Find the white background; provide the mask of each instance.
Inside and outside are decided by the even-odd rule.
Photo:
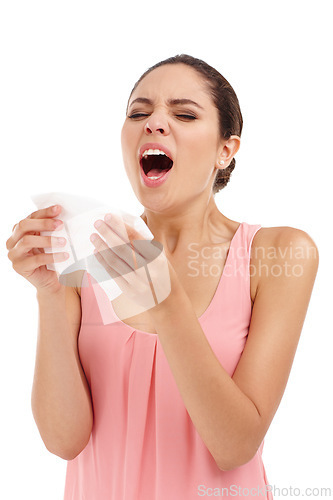
[[[238,95],[244,120],[241,148],[236,156],[236,167],[229,185],[216,196],[216,202],[222,213],[231,219],[266,226],[292,226],[306,231],[318,245],[320,257],[319,271],[286,392],[266,437],[263,457],[269,482],[277,488],[332,487],[332,310],[332,82],[331,63],[332,50],[331,1],[208,1],[129,2],[17,1],[0,2],[0,82],[1,244],[2,318],[1,340],[1,468],[0,497],[6,500],[31,498],[53,500],[62,500],[66,462],[46,450],[32,416],[30,402],[35,356],[37,325],[37,307],[34,288],[12,270],[5,246],[14,224],[35,209],[30,199],[31,194],[50,191],[61,191],[95,197],[119,206],[129,212],[140,216],[143,208],[135,198],[123,167],[120,144],[120,132],[130,91],[138,77],[152,64],[178,53],[186,53],[202,59],[218,69],[232,85]],[[287,498],[286,492],[274,498]]]

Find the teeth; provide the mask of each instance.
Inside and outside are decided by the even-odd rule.
[[[148,149],[143,152],[142,157],[150,155],[163,155],[167,156],[164,152],[158,149]]]

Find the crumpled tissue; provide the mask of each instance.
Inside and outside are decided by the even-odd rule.
[[[45,253],[64,251],[70,255],[65,261],[48,264],[47,268],[56,272],[62,276],[77,270],[85,270],[97,281],[93,286],[104,324],[115,321],[105,308],[105,304],[96,284],[103,289],[107,297],[108,301],[112,301],[123,292],[94,256],[94,246],[90,239],[91,234],[97,231],[93,224],[99,219],[103,220],[106,213],[113,213],[135,229],[147,240],[153,240],[154,236],[141,218],[125,212],[119,208],[102,203],[94,199],[66,193],[56,192],[34,194],[31,198],[38,209],[46,208],[53,205],[61,205],[62,209],[60,213],[56,218],[63,222],[63,228],[56,231],[43,231],[40,235],[63,237],[67,239],[65,247],[44,248]],[[103,301],[104,307],[101,306]]]

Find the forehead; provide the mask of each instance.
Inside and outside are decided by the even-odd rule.
[[[207,85],[200,74],[194,69],[184,64],[168,64],[157,68],[144,77],[131,96],[129,104],[137,97],[146,97],[153,100],[159,99],[180,98],[188,98],[207,106],[212,105]]]

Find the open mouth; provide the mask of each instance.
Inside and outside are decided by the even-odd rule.
[[[148,177],[152,179],[157,179],[163,175],[172,168],[173,162],[163,151],[156,149],[149,149],[144,151],[140,161],[144,174]]]

